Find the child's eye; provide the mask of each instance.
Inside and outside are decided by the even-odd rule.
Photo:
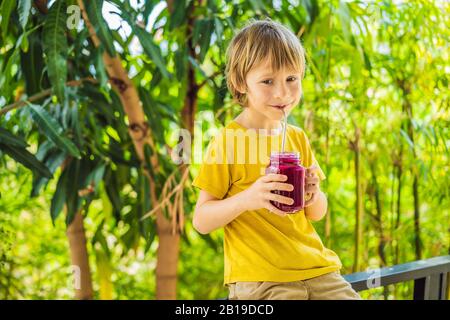
[[[269,85],[273,84],[273,80],[270,79],[262,81],[262,83],[267,84],[265,85]],[[297,77],[291,76],[292,77],[288,77],[287,80],[288,81],[292,82],[297,80]]]

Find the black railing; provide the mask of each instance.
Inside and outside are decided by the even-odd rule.
[[[450,255],[446,256],[442,256],[393,266],[345,275],[343,276],[352,286],[357,291],[362,291],[385,286],[414,280],[414,287],[413,300],[447,300],[449,293]]]

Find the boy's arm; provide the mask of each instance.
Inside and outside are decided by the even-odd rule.
[[[327,211],[327,198],[325,194],[321,191],[319,191],[316,196],[317,197],[315,201],[310,206],[306,207],[304,211],[307,218],[314,221],[318,221],[322,219],[325,215]]]
[[[207,234],[226,225],[239,216],[239,215],[247,209],[244,207],[245,203],[242,198],[244,192],[241,192],[233,196],[223,200],[219,200],[204,190],[200,190],[199,197],[196,206],[193,219],[193,226],[200,234]]]
[[[221,200],[216,198],[206,191],[202,189],[199,196],[194,213],[193,222],[194,227],[199,233],[206,234],[219,228],[223,227],[232,221],[245,211],[256,210],[264,208],[274,214],[284,217],[288,214],[282,211],[273,205],[270,201],[274,201],[289,205],[293,205],[294,199],[271,192],[275,190],[284,191],[293,191],[293,185],[286,183],[288,177],[285,175],[272,173],[260,177],[248,188],[231,197]]]

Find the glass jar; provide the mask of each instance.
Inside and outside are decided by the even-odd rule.
[[[286,175],[289,178],[284,183],[292,184],[294,187],[293,191],[286,191],[274,190],[271,192],[287,197],[291,198],[295,201],[292,205],[271,201],[274,206],[283,211],[289,213],[294,213],[303,209],[304,208],[305,178],[306,169],[300,165],[299,152],[272,152],[270,158],[270,162],[265,171],[266,174],[273,173]]]

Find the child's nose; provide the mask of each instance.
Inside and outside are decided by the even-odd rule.
[[[285,98],[288,93],[288,89],[286,85],[284,84],[279,84],[276,88],[274,98]]]

